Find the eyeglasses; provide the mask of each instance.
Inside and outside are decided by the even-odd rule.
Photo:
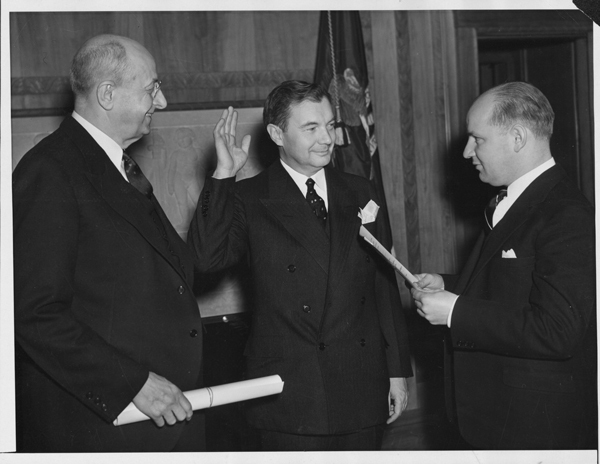
[[[161,88],[162,82],[161,80],[154,81],[152,89],[147,89],[153,99],[157,97],[156,96]]]

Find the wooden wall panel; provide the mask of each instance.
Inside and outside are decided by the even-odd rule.
[[[451,118],[459,113],[455,94],[457,68],[453,22],[450,12],[421,12],[395,12],[393,19],[385,12],[372,13],[375,72],[374,107],[385,179],[386,193],[390,197],[394,242],[399,258],[414,272],[456,272],[457,241],[460,231],[448,193],[449,166],[452,162],[451,149],[459,125]]]
[[[111,33],[128,36],[144,44],[155,58],[170,109],[191,109],[220,107],[235,102],[240,106],[258,106],[274,86],[284,80],[293,78],[313,80],[319,20],[319,11],[282,11],[272,12],[250,11],[197,11],[193,12],[39,13],[11,13],[12,95],[13,115],[62,114],[73,106],[67,77],[72,56],[85,40],[100,33]]]
[[[411,43],[411,72],[413,105],[416,170],[419,205],[419,233],[421,242],[429,244],[421,249],[421,263],[423,272],[447,272],[453,269],[453,259],[454,237],[454,224],[449,224],[445,217],[447,211],[445,191],[447,167],[445,162],[447,143],[445,107],[444,76],[442,65],[442,42],[446,39],[441,35],[440,20],[444,12],[421,11],[410,15],[408,24]]]
[[[279,11],[277,12],[261,12],[254,15],[258,40],[256,49],[258,68],[264,70],[302,69],[314,71],[315,65],[320,11]]]
[[[400,43],[396,36],[396,18],[388,12],[372,12],[372,43],[377,52],[373,54],[374,78],[371,82],[373,89],[373,108],[379,154],[382,167],[382,177],[389,213],[395,252],[399,260],[409,268],[412,263],[409,258],[406,203],[404,184],[405,179],[403,161],[410,153],[406,151],[407,139],[413,136],[410,121],[408,131],[401,119],[405,112],[399,110],[404,107],[405,97],[402,86],[398,85],[403,72],[402,65],[407,62],[400,57]],[[410,293],[401,287],[403,305],[410,306]]]

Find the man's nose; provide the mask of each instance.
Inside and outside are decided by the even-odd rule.
[[[469,158],[474,156],[474,145],[475,143],[471,136],[469,138],[463,152],[463,157],[468,159]]]
[[[321,144],[325,144],[327,145],[331,144],[335,137],[335,129],[330,130],[326,128],[322,133],[319,141]]]
[[[166,108],[167,104],[167,101],[161,89],[159,89],[153,101],[154,105],[157,109],[162,109]]]

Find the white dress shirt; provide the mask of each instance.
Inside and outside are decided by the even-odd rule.
[[[105,152],[112,162],[122,175],[127,182],[128,180],[124,168],[122,159],[123,155],[123,149],[111,138],[76,112],[73,111],[72,116],[92,137]]]
[[[324,170],[323,168],[311,177],[315,183],[315,190],[317,193],[324,201],[326,209],[328,209],[328,202],[326,178]],[[296,171],[285,163],[284,161],[280,159],[282,165],[292,178],[302,193],[305,198],[306,196],[308,188],[306,182],[309,177]]]

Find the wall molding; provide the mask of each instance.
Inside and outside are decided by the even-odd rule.
[[[236,100],[229,98],[224,99],[219,91],[209,94],[204,93],[199,100],[197,90],[259,89],[266,99],[266,92],[286,80],[296,79],[312,82],[314,77],[314,69],[290,70],[215,72],[210,73],[198,72],[161,74],[162,86],[165,92],[169,92],[169,108],[177,110],[193,110],[218,108],[231,104],[238,107],[247,107],[262,106],[263,99],[259,98]],[[12,117],[52,115],[63,114],[72,108],[73,99],[68,76],[34,76],[11,78],[11,94],[13,98]],[[19,104],[21,98],[29,101],[27,108]],[[36,99],[36,107],[31,107],[31,96]],[[257,94],[256,90],[246,94]]]

